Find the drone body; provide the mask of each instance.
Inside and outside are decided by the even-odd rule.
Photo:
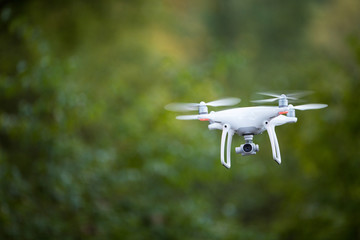
[[[243,156],[256,154],[259,150],[259,146],[253,143],[253,136],[261,133],[266,130],[269,136],[272,149],[273,158],[277,163],[281,164],[281,158],[279,146],[274,127],[288,123],[294,123],[298,120],[295,116],[295,109],[301,110],[320,109],[328,106],[325,104],[310,104],[295,106],[288,104],[288,99],[298,99],[293,95],[277,95],[264,93],[264,95],[269,95],[275,97],[274,99],[259,100],[255,102],[270,102],[279,100],[279,106],[260,106],[237,108],[208,113],[207,106],[227,106],[239,103],[241,99],[231,98],[214,101],[206,104],[205,102],[186,104],[176,103],[167,105],[166,109],[175,111],[194,110],[199,109],[199,115],[186,115],[178,116],[177,119],[182,120],[192,120],[209,121],[208,129],[212,130],[217,129],[222,130],[221,145],[221,163],[227,168],[231,168],[231,146],[232,138],[235,133],[244,137],[245,143],[235,148],[236,153],[242,154]],[[225,144],[226,145],[226,162],[225,159]]]
[[[282,112],[286,112],[286,108],[271,107],[261,106],[256,107],[251,107],[237,108],[215,112],[210,112],[212,113],[200,117],[203,117],[211,122],[220,123],[221,125],[225,124],[229,124],[234,131],[240,136],[245,135],[256,135],[261,133],[266,130],[264,126],[264,121],[269,120],[277,116]]]

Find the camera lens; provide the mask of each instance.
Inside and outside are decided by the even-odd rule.
[[[244,152],[248,152],[247,153],[252,151],[252,147],[250,143],[249,145],[248,143],[244,145],[243,148]]]

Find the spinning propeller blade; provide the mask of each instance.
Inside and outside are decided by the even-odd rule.
[[[213,107],[224,106],[231,106],[236,104],[240,102],[240,99],[238,98],[225,98],[223,99],[212,101],[208,103],[200,102],[202,103],[171,103],[165,106],[166,111],[167,110],[174,111],[187,111],[198,110],[198,107],[202,105],[213,106]]]
[[[298,91],[300,92],[296,92],[287,94],[285,95],[289,98],[294,98],[298,99],[303,97],[305,96],[314,93],[311,91]]]
[[[285,98],[289,100],[297,100],[302,97],[311,93],[310,91],[301,91],[303,92],[298,92],[286,94],[280,94],[265,92],[261,92],[257,93],[259,94],[272,97],[274,97],[269,99],[254,100],[251,102],[257,103],[261,103],[274,102],[281,99]]]
[[[327,104],[306,104],[302,105],[294,106],[293,108],[297,110],[306,110],[319,109],[324,108],[328,106]]]
[[[262,92],[258,92],[258,94],[272,97],[276,98],[280,98],[278,97],[282,96],[274,93]]]
[[[273,102],[277,101],[279,98],[275,97],[277,98],[265,99],[258,100],[254,100],[251,102],[258,103]]]
[[[167,110],[172,111],[188,111],[197,110],[199,104],[195,103],[171,103],[165,106],[166,111]]]
[[[206,105],[215,107],[222,106],[231,106],[237,104],[241,101],[239,98],[227,98],[223,99],[212,101],[208,103],[206,103]]]

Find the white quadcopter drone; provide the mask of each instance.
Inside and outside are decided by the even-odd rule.
[[[274,102],[278,100],[279,106],[260,106],[236,108],[219,111],[216,112],[212,111],[209,114],[207,106],[217,107],[220,106],[233,106],[241,101],[237,98],[226,98],[206,103],[202,101],[199,103],[174,103],[168,104],[165,108],[172,111],[183,111],[198,110],[199,115],[185,115],[175,117],[180,120],[192,120],[209,121],[208,129],[212,130],[217,129],[222,130],[221,145],[221,163],[227,168],[231,168],[231,146],[232,138],[235,133],[244,137],[245,143],[235,148],[236,153],[244,156],[256,154],[259,150],[259,146],[253,143],[253,136],[259,134],[267,130],[270,140],[272,150],[273,158],[278,164],[281,164],[281,159],[279,145],[275,131],[275,126],[279,126],[288,123],[294,123],[298,121],[295,115],[295,110],[303,110],[320,109],[328,106],[325,104],[308,104],[295,106],[288,104],[288,100],[297,100],[306,93],[301,93],[283,94],[279,95],[271,93],[258,93],[260,94],[273,97],[274,98],[251,101],[259,103],[264,102]],[[226,162],[225,159],[225,143],[227,135],[227,141]]]

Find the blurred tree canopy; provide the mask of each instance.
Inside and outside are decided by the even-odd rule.
[[[0,239],[360,239],[360,178],[358,173],[360,165],[360,80],[360,2],[356,0],[279,1],[247,0],[239,1],[231,0],[189,1],[173,0],[147,1],[143,0],[67,1],[1,1],[0,9]],[[254,138],[261,150],[256,156],[244,157],[233,155],[233,167],[228,171],[220,165],[220,132],[209,132],[205,123],[175,121],[175,114],[164,110],[164,106],[171,102],[208,101],[227,96],[241,97],[243,101],[239,106],[248,106],[256,91],[312,90],[316,93],[308,97],[309,102],[325,102],[330,106],[324,110],[297,113],[298,123],[281,127],[277,131],[284,162],[280,167],[272,159],[267,133]],[[244,139],[236,137],[233,146],[240,144]]]

